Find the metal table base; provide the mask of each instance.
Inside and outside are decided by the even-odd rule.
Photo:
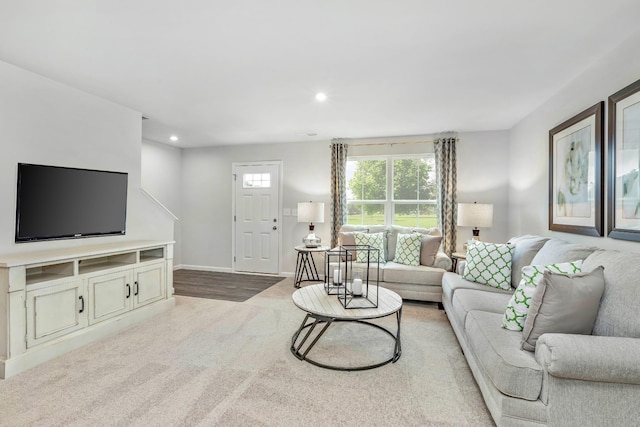
[[[294,286],[299,289],[301,283],[305,281],[310,281],[319,282],[320,280],[318,272],[311,252],[303,251],[298,251],[296,263]],[[306,275],[307,279],[303,279],[304,275]]]
[[[389,330],[379,325],[363,320],[336,318],[317,315],[308,313],[295,333],[292,338],[291,351],[299,360],[303,360],[320,367],[328,369],[344,371],[356,371],[372,369],[391,363],[395,363],[401,357],[401,338],[400,340],[402,307],[396,312],[397,330],[395,335]],[[355,322],[378,328],[386,333],[394,339],[394,351],[392,356],[388,359],[379,363],[368,365],[352,367],[343,367],[330,365],[319,362],[308,357],[309,353],[329,327],[334,322]],[[319,324],[323,324],[322,328],[306,347],[304,346],[314,330]],[[305,328],[309,328],[307,332],[301,340],[299,344],[295,345],[301,333]],[[308,323],[309,318],[313,320]]]

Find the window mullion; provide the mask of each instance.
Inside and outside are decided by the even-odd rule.
[[[387,160],[387,174],[386,181],[387,195],[385,205],[385,225],[392,225],[395,211],[393,201],[394,197],[393,193],[394,171],[394,164],[393,159],[390,155]]]

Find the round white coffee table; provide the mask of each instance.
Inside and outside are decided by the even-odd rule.
[[[292,296],[293,301],[296,306],[307,313],[299,328],[292,337],[291,352],[299,359],[327,369],[350,371],[365,370],[379,367],[391,362],[395,363],[401,357],[401,341],[400,337],[402,308],[402,298],[394,292],[382,287],[378,287],[378,308],[352,308],[346,309],[338,299],[337,295],[328,295],[324,288],[324,283],[307,286],[295,291]],[[370,365],[351,367],[344,367],[329,365],[311,359],[307,356],[311,350],[333,322],[356,322],[380,329],[392,337],[394,342],[393,354],[389,359]],[[379,325],[366,321],[396,314],[397,328],[395,333]],[[314,330],[319,324],[323,324],[321,330],[307,343]],[[300,334],[304,329],[308,329],[305,335],[300,340]]]

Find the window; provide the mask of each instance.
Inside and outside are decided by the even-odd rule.
[[[366,224],[370,225],[391,224],[413,227],[437,227],[436,204],[435,162],[433,155],[417,156],[354,157],[348,158],[346,167],[347,183],[348,224]]]
[[[271,173],[249,173],[247,174],[243,174],[243,188],[271,188]]]

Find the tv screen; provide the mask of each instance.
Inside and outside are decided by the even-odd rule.
[[[16,242],[103,236],[108,235],[124,235],[126,227],[127,189],[128,173],[28,164],[18,163],[17,189]]]

